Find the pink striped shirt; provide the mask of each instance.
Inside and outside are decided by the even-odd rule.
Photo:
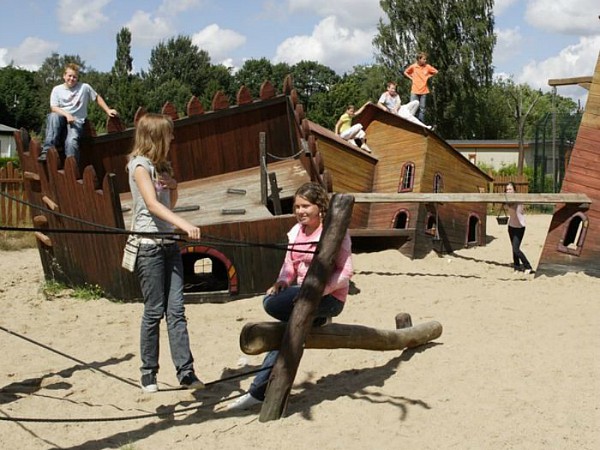
[[[316,244],[320,239],[322,231],[322,225],[317,228],[312,234],[306,235],[304,231],[305,227],[297,223],[288,233],[288,242],[292,245],[291,249],[287,251],[283,264],[278,277],[278,281],[284,281],[290,286],[295,280],[297,284],[301,285],[305,278],[309,267],[315,254],[313,253],[304,253],[304,251],[314,252],[317,246]],[[353,274],[353,270],[351,252],[351,242],[349,233],[346,232],[336,259],[333,272],[324,290],[323,295],[331,294],[339,300],[345,303],[349,290],[349,281]],[[305,244],[309,242],[315,242],[312,244]],[[301,251],[294,251],[294,248]]]

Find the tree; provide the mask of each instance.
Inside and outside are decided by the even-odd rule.
[[[160,112],[165,103],[168,102],[174,104],[180,116],[185,115],[186,107],[187,103],[193,95],[188,85],[177,79],[171,79],[160,85],[151,91],[147,93],[145,97],[147,102],[147,110],[151,111]]]
[[[266,80],[268,80],[275,85],[273,78],[273,66],[269,60],[263,57],[259,59],[247,59],[235,75],[236,84],[246,86],[255,98],[259,96],[260,88],[261,84]]]
[[[117,48],[115,61],[109,77],[110,81],[106,95],[112,100],[112,104],[119,113],[120,118],[125,126],[132,126],[135,114],[138,108],[144,104],[144,84],[140,76],[132,73],[133,67],[133,59],[131,56],[131,31],[127,28],[122,28],[116,37]]]
[[[511,112],[517,128],[517,135],[519,146],[519,153],[517,167],[518,176],[523,174],[524,154],[524,143],[526,127],[531,121],[527,120],[536,105],[542,97],[542,92],[533,90],[528,86],[523,84],[519,85],[515,85],[511,80],[506,80],[506,101]]]
[[[429,60],[440,71],[432,80],[432,94],[428,100],[428,122],[436,124],[443,135],[454,138],[473,138],[479,108],[476,102],[477,89],[491,85],[493,75],[492,54],[495,43],[493,10],[494,0],[415,0],[410,2],[402,0],[381,0],[380,4],[387,17],[387,21],[380,19],[378,33],[373,42],[378,51],[376,58],[392,73],[401,79],[404,68],[413,61],[420,50],[429,54]]]
[[[112,86],[112,81],[111,74],[106,72],[100,72],[93,69],[90,69],[81,81],[89,84],[106,102],[111,107],[116,107],[116,104],[114,92],[111,88]],[[97,133],[104,133],[106,130],[107,116],[104,110],[98,106],[96,102],[91,102],[88,108],[88,114],[87,119],[93,126]]]
[[[298,93],[299,100],[303,104],[308,117],[310,118],[310,112],[314,102],[313,96],[320,93],[327,93],[341,78],[330,68],[314,61],[300,61],[291,68],[294,86]]]
[[[199,97],[203,94],[208,84],[210,66],[211,66],[209,54],[192,43],[191,37],[185,36],[177,36],[179,37],[169,39],[166,43],[161,42],[156,47],[151,50],[151,54],[149,62],[149,69],[147,75],[148,80],[154,88],[159,86],[168,81],[176,80],[182,84],[187,85],[193,94]]]
[[[77,55],[60,55],[55,52],[44,60],[37,72],[37,81],[40,87],[48,90],[48,95],[54,86],[62,83],[65,66],[70,63],[74,63],[78,65],[80,70],[80,74],[85,74],[87,68],[85,62]]]
[[[124,26],[117,35],[116,40],[117,44],[116,59],[111,72],[116,79],[127,77],[132,73],[133,65],[133,59],[131,56],[131,31]]]
[[[40,97],[35,86],[35,73],[9,65],[0,69],[0,123],[19,128],[21,127],[39,132],[41,123],[43,122],[44,113],[49,107],[43,108]],[[47,105],[48,99],[45,99],[44,105]]]

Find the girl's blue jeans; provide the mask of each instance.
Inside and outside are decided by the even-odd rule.
[[[276,294],[264,296],[263,305],[266,312],[273,317],[281,321],[287,322],[291,315],[294,306],[294,302],[300,290],[300,286],[294,285]],[[265,369],[258,373],[251,385],[248,392],[255,398],[259,400],[264,400],[268,382],[272,369],[267,367],[273,366],[278,356],[279,351],[276,350],[268,352],[262,364],[261,368]],[[331,295],[327,295],[322,298],[315,314],[315,318],[321,318],[334,317],[340,314],[344,308],[344,303]]]

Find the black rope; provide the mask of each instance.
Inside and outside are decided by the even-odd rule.
[[[79,423],[102,422],[111,422],[137,420],[163,416],[180,414],[186,412],[198,410],[205,407],[211,407],[223,402],[230,401],[245,395],[245,393],[242,393],[214,402],[166,412],[159,412],[135,415],[112,417],[74,418],[48,418],[20,417],[8,416],[4,417],[0,416],[0,421],[14,422],[57,423]],[[274,366],[268,366],[228,377],[205,383],[205,388],[216,384],[271,369]]]
[[[62,418],[46,418],[6,417],[0,416],[0,421],[25,422],[38,422],[55,423],[70,422],[74,423],[87,422],[99,422],[118,421],[135,420],[147,418],[165,416],[164,412],[130,416],[91,418],[70,419]],[[92,370],[95,370],[105,375],[116,379],[132,386],[138,387],[137,384],[106,371],[92,366],[84,361],[80,360],[32,339],[4,327],[0,325],[0,330],[66,358]],[[207,388],[221,383],[244,377],[267,370],[273,369],[273,366],[267,366],[215,380],[204,384]],[[169,414],[177,414],[201,408],[201,407],[212,406],[225,401],[232,400],[244,394],[235,396],[220,400],[212,404],[205,404],[179,410],[173,411]]]
[[[206,235],[199,241],[189,241],[180,237],[186,234],[182,232],[148,232],[132,231],[92,222],[62,213],[22,200],[0,191],[0,195],[4,196],[12,200],[26,205],[32,208],[70,220],[74,222],[102,229],[101,230],[67,229],[54,229],[35,227],[16,227],[0,225],[0,230],[6,231],[33,232],[41,232],[45,234],[55,233],[56,234],[88,234],[111,235],[137,235],[158,238],[166,238],[181,242],[187,242],[191,244],[208,243],[216,244],[224,246],[257,247],[274,249],[279,250],[292,250],[298,253],[308,253],[315,254],[318,252],[311,250],[304,250],[294,249],[292,244],[270,244],[240,241],[218,237],[210,235]],[[317,241],[295,244],[296,246],[303,245],[318,245]]]

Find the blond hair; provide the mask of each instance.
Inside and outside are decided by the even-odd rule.
[[[79,75],[80,67],[75,63],[69,63],[65,66],[64,70],[64,74],[66,74],[67,70],[69,70],[69,69],[73,71],[78,75]]]
[[[159,173],[166,172],[172,175],[172,169],[167,157],[170,148],[170,144],[173,137],[174,123],[170,117],[162,114],[147,113],[141,117],[136,126],[135,138],[133,150],[130,154],[130,158],[137,156],[143,156],[149,159]]]

